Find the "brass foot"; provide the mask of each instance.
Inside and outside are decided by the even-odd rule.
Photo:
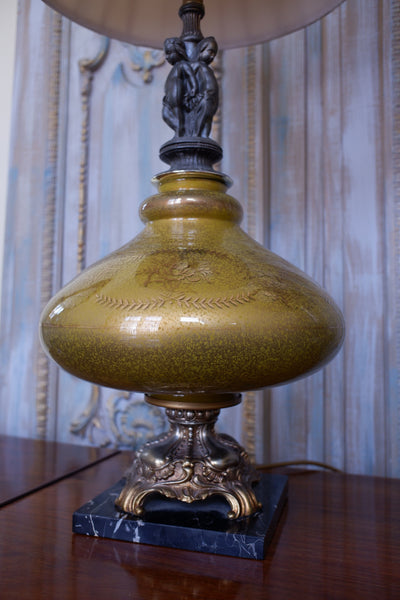
[[[244,449],[231,436],[215,433],[214,426],[219,414],[219,410],[203,410],[167,409],[166,413],[170,422],[170,429],[167,433],[148,443],[137,453],[128,475],[126,484],[116,502],[117,506],[126,512],[139,516],[144,512],[143,503],[149,494],[157,493],[189,503],[198,500],[203,500],[214,494],[222,495],[230,505],[229,518],[234,519],[249,516],[260,510],[261,507],[251,486],[258,480],[258,475],[252,466]]]

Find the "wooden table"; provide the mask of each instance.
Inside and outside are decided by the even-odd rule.
[[[80,470],[118,453],[118,451],[91,447],[86,447],[40,440],[36,440],[0,435],[0,507],[74,473]]]
[[[130,461],[130,453],[120,453],[88,466],[0,508],[0,599],[108,599],[183,600],[194,598],[198,600],[317,599],[400,599],[400,481],[369,477],[313,472],[289,475],[289,501],[265,560],[260,561],[226,557],[122,542],[71,534],[71,515],[76,508],[118,480]]]

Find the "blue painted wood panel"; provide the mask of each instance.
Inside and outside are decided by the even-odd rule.
[[[326,369],[300,382],[247,395],[241,407],[224,411],[220,426],[242,440],[259,462],[287,460],[319,460],[352,472],[399,476],[400,464],[399,377],[400,317],[398,307],[400,246],[398,180],[400,147],[395,128],[400,108],[398,84],[400,40],[393,25],[399,18],[398,3],[388,0],[349,0],[334,12],[306,29],[262,46],[225,52],[222,59],[222,107],[219,129],[224,148],[222,170],[234,178],[233,192],[245,209],[244,227],[253,237],[304,270],[326,288],[343,310],[348,332],[343,350]],[[116,43],[60,19],[39,0],[21,1],[19,25],[2,307],[0,431],[84,443],[133,446],[165,426],[161,411],[144,406],[141,396],[97,388],[69,376],[43,358],[36,330],[42,304],[52,293],[89,264],[125,243],[141,229],[137,205],[153,191],[151,176],[165,168],[158,158],[158,148],[171,134],[160,118],[163,83],[169,68],[158,54]]]

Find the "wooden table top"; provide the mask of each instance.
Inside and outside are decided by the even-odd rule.
[[[16,499],[50,484],[94,463],[116,454],[116,450],[103,449],[52,442],[0,435],[0,507]]]
[[[191,598],[198,600],[319,599],[400,599],[400,480],[311,472],[291,475],[289,479],[289,500],[265,559],[261,561],[220,556],[130,543],[71,534],[72,513],[75,509],[117,481],[130,462],[129,453],[121,453],[61,480],[56,483],[5,506],[0,511],[0,597],[7,599],[104,599],[185,600]]]

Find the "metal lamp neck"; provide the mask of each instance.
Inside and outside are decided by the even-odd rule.
[[[179,10],[179,16],[181,17],[183,24],[183,30],[181,35],[181,39],[188,42],[197,42],[204,38],[200,29],[200,22],[204,15],[205,14],[203,2],[198,0],[190,0],[188,1],[184,1]]]
[[[160,158],[169,165],[171,171],[182,170],[213,171],[213,165],[222,159],[222,150],[219,145],[209,137],[213,118],[218,108],[219,100],[219,92],[217,80],[210,65],[216,56],[218,49],[217,43],[213,37],[203,37],[200,28],[200,22],[204,14],[203,2],[196,0],[182,2],[179,13],[183,23],[183,32],[179,38],[168,38],[164,44],[165,55],[172,68],[166,80],[162,114],[164,120],[175,132],[174,137],[160,148]]]

